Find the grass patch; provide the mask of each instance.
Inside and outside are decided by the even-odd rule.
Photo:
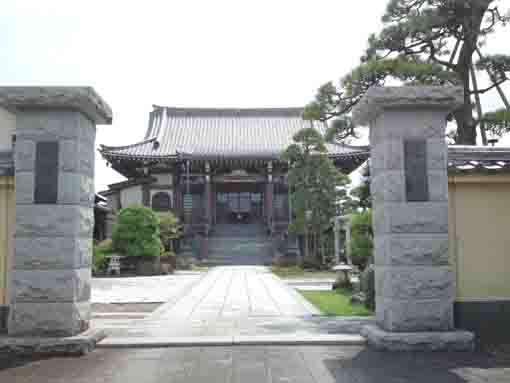
[[[272,266],[270,270],[280,278],[290,279],[294,278],[296,279],[300,278],[307,279],[307,278],[314,279],[336,279],[336,273],[332,271],[307,270],[302,268],[298,266],[288,267],[284,267]]]
[[[350,301],[351,292],[343,289],[338,289],[334,290],[322,291],[297,290],[309,301],[326,315],[337,316],[368,316],[373,315],[373,312],[364,306],[359,304],[351,304]]]

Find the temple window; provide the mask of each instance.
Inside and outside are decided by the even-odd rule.
[[[167,192],[158,192],[152,196],[151,206],[153,210],[158,211],[169,211],[171,208],[171,198],[169,193]]]

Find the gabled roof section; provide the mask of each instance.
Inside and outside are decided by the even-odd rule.
[[[302,116],[303,108],[219,109],[195,108],[179,108],[156,106],[150,114],[149,125],[143,141],[132,145],[116,147],[102,146],[100,150],[106,159],[167,159],[176,158],[180,155],[200,159],[237,158],[278,159],[292,141],[293,136],[302,128],[313,127],[324,134],[327,127],[324,122],[304,120]],[[364,147],[353,147],[346,145],[327,144],[327,148],[332,157],[367,155],[368,149]]]

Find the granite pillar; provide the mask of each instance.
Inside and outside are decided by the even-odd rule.
[[[94,145],[96,124],[111,124],[111,108],[89,87],[1,87],[0,92],[0,104],[16,112],[15,180],[16,197],[15,249],[11,281],[10,308],[8,331],[9,336],[65,337],[74,336],[88,329],[90,318],[90,282],[91,276],[94,188]]]
[[[370,344],[379,348],[395,350],[428,349],[471,349],[473,344],[473,334],[453,331],[454,277],[448,262],[448,202],[447,147],[445,139],[446,115],[463,104],[463,89],[455,87],[375,87],[370,89],[352,113],[357,124],[370,125],[371,159],[371,189],[373,200],[373,216],[377,327],[368,327],[363,330]]]

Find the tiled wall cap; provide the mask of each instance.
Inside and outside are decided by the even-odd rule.
[[[409,108],[432,107],[448,111],[452,111],[460,107],[463,103],[463,88],[452,86],[403,86],[399,87],[373,87],[369,89],[361,100],[355,107],[352,114],[355,124],[360,125],[367,125],[378,117],[382,110],[387,109],[400,108],[404,109]]]
[[[112,122],[112,111],[110,107],[96,92],[92,87],[78,86],[65,86],[61,87],[53,86],[42,87],[34,86],[0,86],[0,105],[10,109],[37,108],[60,109],[68,109],[80,111],[96,124],[105,124],[110,125]]]

